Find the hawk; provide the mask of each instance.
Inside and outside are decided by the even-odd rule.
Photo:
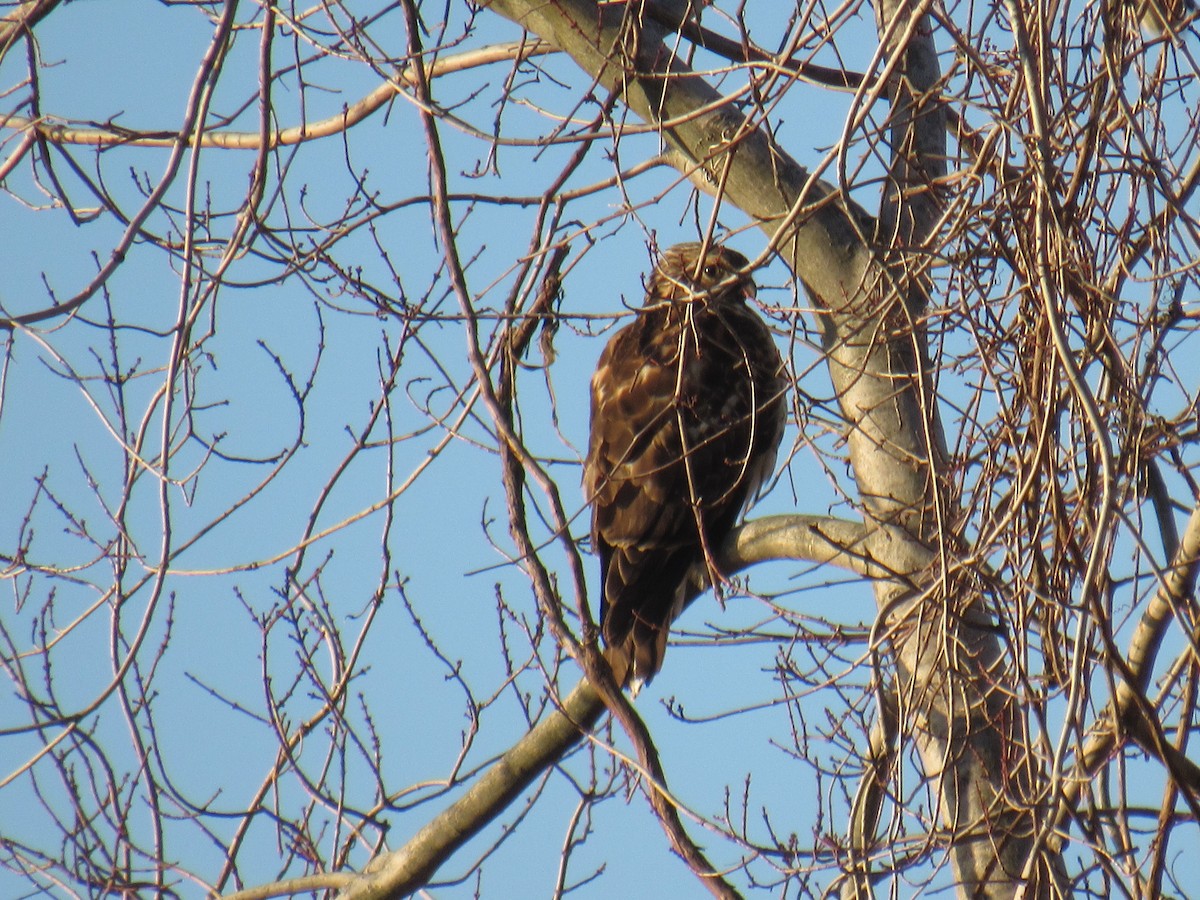
[[[593,507],[592,540],[601,568],[601,632],[617,684],[638,689],[660,670],[670,625],[686,603],[692,569],[705,565],[713,582],[713,555],[772,472],[785,421],[787,384],[782,360],[767,325],[744,301],[756,295],[746,258],[734,250],[712,245],[701,258],[702,244],[686,242],[667,250],[649,280],[646,300],[635,321],[614,335],[603,351],[591,384],[591,434],[584,474],[585,492]]]

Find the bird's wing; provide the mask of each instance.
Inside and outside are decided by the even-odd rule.
[[[660,664],[668,629],[684,603],[689,570],[710,556],[772,469],[783,425],[781,362],[768,329],[754,313],[740,306],[722,311],[687,306],[687,314],[648,312],[613,338],[604,351],[592,384],[592,433],[585,475],[586,490],[593,505],[593,539],[603,578],[601,621],[606,644],[618,654],[632,658],[635,674],[648,679]]]

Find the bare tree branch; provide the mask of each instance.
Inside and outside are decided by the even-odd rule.
[[[342,134],[415,87],[415,77],[410,67],[398,72],[393,79],[379,86],[357,101],[344,107],[341,113],[318,121],[282,128],[272,128],[264,140],[262,133],[222,130],[206,130],[199,134],[184,136],[185,146],[241,150],[270,150]],[[124,127],[111,123],[101,127],[84,127],[66,124],[49,118],[35,119],[18,115],[0,115],[0,127],[33,134],[53,143],[98,146],[174,147],[181,137],[173,133],[153,132]],[[428,77],[433,78],[507,60],[519,61],[552,52],[550,45],[534,41],[496,44],[438,59],[429,66]]]

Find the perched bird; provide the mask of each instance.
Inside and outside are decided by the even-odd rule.
[[[688,242],[667,250],[649,280],[646,299],[635,321],[614,335],[603,351],[591,385],[591,436],[584,474],[585,492],[593,506],[592,539],[602,576],[601,629],[608,659],[618,684],[637,690],[660,670],[670,625],[686,603],[692,569],[706,566],[710,583],[721,577],[713,568],[713,555],[772,472],[785,421],[787,384],[782,360],[766,323],[744,301],[756,295],[744,255],[715,245],[701,255],[701,244]]]

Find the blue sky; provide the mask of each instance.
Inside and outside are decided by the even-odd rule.
[[[515,617],[505,627],[516,657],[530,653],[517,628],[537,621],[527,581],[497,551],[510,549],[498,462],[486,429],[469,415],[449,434],[461,408],[450,399],[468,379],[465,333],[442,281],[427,206],[415,204],[392,210],[335,245],[335,259],[362,280],[418,303],[445,316],[407,342],[396,387],[388,394],[394,435],[412,435],[388,446],[383,426],[335,479],[379,398],[384,360],[405,339],[402,324],[339,289],[326,268],[269,285],[280,265],[249,254],[234,261],[216,298],[208,298],[196,332],[213,331],[193,358],[194,430],[228,459],[209,456],[201,441],[187,441],[172,462],[168,501],[175,547],[191,539],[268,475],[278,455],[293,447],[289,461],[255,501],[224,519],[176,558],[151,621],[147,648],[172,634],[155,675],[155,743],[176,789],[193,801],[236,811],[252,796],[278,751],[263,717],[264,669],[277,693],[297,674],[295,635],[277,625],[264,642],[256,619],[278,610],[297,542],[319,500],[318,533],[357,516],[413,476],[392,507],[338,528],[305,551],[300,580],[320,575],[321,597],[309,597],[342,628],[348,650],[382,581],[386,596],[366,639],[349,713],[364,732],[369,709],[390,791],[445,777],[467,730],[462,690],[422,642],[395,585],[398,578],[422,623],[479,698],[491,696],[505,677],[496,600],[501,595]],[[96,379],[113,355],[103,323],[109,306],[122,325],[117,345],[131,421],[148,415],[151,455],[160,436],[158,390],[182,291],[178,260],[137,242],[119,272],[76,318],[14,337],[0,413],[0,551],[11,553],[43,470],[49,490],[89,522],[89,535],[114,537],[107,513],[119,504],[125,455],[104,424],[116,421],[110,385]],[[663,672],[639,700],[680,800],[704,817],[740,816],[756,841],[772,829],[808,849],[844,829],[847,802],[831,775],[845,757],[837,742],[789,746],[791,714],[830,729],[863,680],[850,676],[844,698],[825,686],[784,710],[773,667],[781,652],[809,661],[802,645],[699,646],[686,641],[671,649]],[[587,532],[578,465],[587,437],[587,383],[603,342],[581,318],[640,304],[651,238],[664,245],[694,238],[712,206],[661,168],[570,205],[560,232],[573,235],[550,393],[536,365],[521,373],[521,414],[530,448],[557,478],[576,538]],[[212,27],[194,8],[124,0],[81,0],[58,9],[39,29],[42,111],[56,116],[168,131],[175,128]],[[272,164],[267,219],[276,230],[290,222],[298,246],[323,237],[356,186],[382,207],[427,191],[425,146],[414,107],[399,100],[350,132],[282,152]],[[9,315],[47,306],[46,283],[61,300],[83,287],[117,241],[123,227],[108,215],[77,225],[48,202],[25,165],[10,177],[0,207],[4,272],[0,303]],[[650,879],[663,897],[708,896],[673,856],[642,797],[600,804],[593,835],[570,868],[574,879],[603,864],[607,872],[577,896],[634,896]],[[62,628],[99,599],[113,577],[95,545],[75,535],[45,497],[38,500],[30,559],[80,565],[70,579],[34,578],[24,607],[5,599],[8,627],[25,642],[47,592],[56,591],[54,628]],[[549,896],[573,802],[570,781],[560,773],[477,885],[484,896]],[[515,261],[528,251],[534,208],[460,201],[453,206],[470,287],[479,308],[497,308],[512,286]],[[539,196],[576,147],[500,147],[495,172],[474,176],[492,148],[476,134],[443,128],[452,192]],[[775,491],[755,511],[852,514],[832,480],[849,489],[845,468],[824,469],[809,443],[838,456],[828,417],[818,409],[784,439],[797,448]],[[837,574],[774,564],[753,572],[752,585],[815,621],[862,628],[874,612],[868,589]],[[379,78],[359,63],[335,60],[307,67],[308,89],[284,84],[274,94],[280,127],[330,115],[375,87]],[[841,136],[849,95],[799,87],[772,118],[780,144],[813,166]],[[65,637],[54,681],[65,709],[87,703],[111,675],[107,612],[103,607]],[[548,74],[502,110],[505,133],[528,137],[547,131],[545,111],[590,117],[595,106],[572,111],[578,83],[566,61],[545,60]],[[811,397],[829,398],[805,301],[777,262],[757,274],[764,303],[799,312],[791,342],[779,337]],[[165,166],[167,150],[129,148],[97,154],[77,147],[71,154],[131,212]],[[490,130],[507,69],[501,66],[439,80],[434,96],[477,129]],[[252,152],[208,149],[198,156],[198,206],[236,210],[255,158]],[[215,115],[239,109],[256,91],[257,31],[240,33],[214,98]],[[482,765],[525,731],[517,702],[507,690],[485,712],[465,766]],[[129,498],[128,531],[151,564],[161,543],[163,513],[156,482],[143,476]],[[362,755],[332,753],[318,732],[300,754],[306,772],[344,764],[350,806],[368,803],[373,785]],[[710,597],[699,601],[680,624],[689,632],[754,624],[772,615],[764,602],[739,596],[722,611]],[[653,135],[596,147],[571,183],[592,184],[656,152]],[[171,824],[167,855],[207,879],[219,863],[212,840],[187,823]],[[264,824],[240,858],[247,885],[274,878],[281,850]],[[37,807],[27,778],[0,789],[0,819],[9,822]],[[435,803],[387,815],[393,848],[442,806]],[[841,47],[850,66],[864,65],[873,47],[872,22],[858,21]],[[110,704],[88,720],[99,738],[128,747],[125,723]],[[0,766],[7,775],[36,750],[29,735],[0,736]],[[513,27],[483,13],[473,43],[515,39]],[[497,833],[493,828],[438,873],[453,879]],[[738,851],[691,825],[718,865],[737,863]],[[302,686],[284,705],[293,726],[319,702]],[[79,207],[95,204],[59,158],[55,169]],[[26,719],[19,699],[0,691],[0,727]],[[280,805],[294,811],[309,801],[302,784],[289,778]],[[760,233],[749,229],[730,241],[751,257],[765,246]],[[127,600],[128,630],[149,602],[145,586]],[[154,215],[146,227],[178,237],[179,216]],[[15,55],[0,70],[6,87],[22,77],[24,59]],[[400,19],[395,15],[378,30],[402,53]],[[707,723],[685,725],[667,713],[667,700]],[[311,382],[302,427],[292,389]],[[274,65],[308,48],[280,39]],[[226,214],[211,223],[216,248],[233,226]],[[530,671],[516,689],[536,698],[543,685]],[[550,545],[545,556],[567,582],[561,551]],[[564,769],[585,778],[587,758],[581,752]],[[0,895],[17,895],[22,886],[0,873]],[[720,224],[736,232],[746,220],[729,209]],[[253,104],[230,127],[255,129]],[[183,205],[182,177],[168,193],[168,203]],[[473,896],[470,882],[435,896]],[[320,655],[313,663],[326,674],[338,663]],[[85,382],[64,378],[65,358]],[[135,563],[126,586],[147,573]],[[858,195],[874,209],[870,183]],[[569,662],[560,684],[577,680]],[[214,825],[223,838],[237,822]]]

